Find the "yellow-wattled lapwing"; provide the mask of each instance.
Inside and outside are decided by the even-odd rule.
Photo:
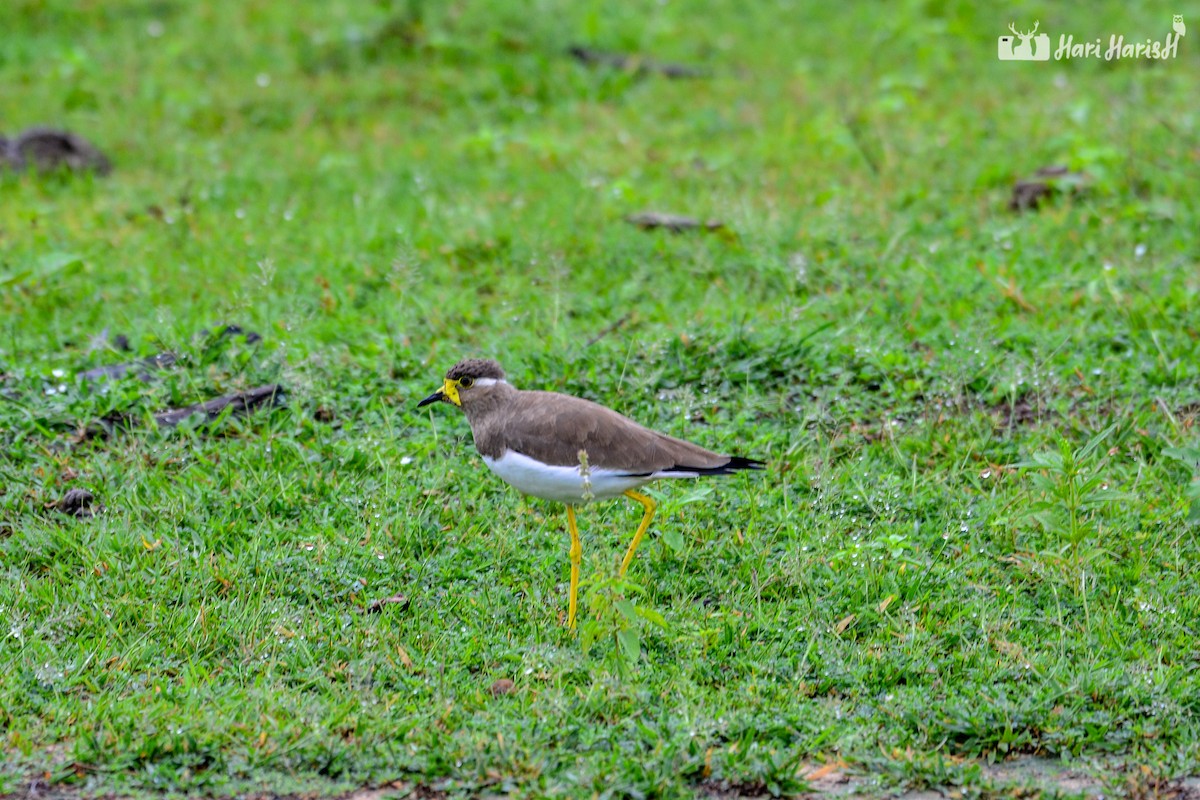
[[[466,359],[451,367],[441,388],[418,403],[419,408],[442,400],[462,408],[471,427],[476,448],[491,471],[525,494],[567,504],[571,568],[568,626],[575,628],[579,574],[582,550],[574,513],[575,505],[624,495],[642,504],[645,512],[622,562],[619,574],[625,573],[656,511],[655,500],[634,490],[658,479],[689,479],[765,468],[763,461],[719,454],[697,445],[650,430],[620,414],[589,400],[553,392],[520,390],[508,383],[500,364],[490,359]]]

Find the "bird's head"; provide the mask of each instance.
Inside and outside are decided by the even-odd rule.
[[[476,407],[495,391],[496,386],[505,382],[505,373],[496,361],[488,359],[464,359],[453,366],[446,374],[442,388],[420,401],[418,408],[440,401],[448,402],[466,410]]]

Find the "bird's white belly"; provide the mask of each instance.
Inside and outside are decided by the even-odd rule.
[[[509,449],[499,459],[483,456],[484,463],[506,482],[526,494],[548,500],[572,504],[580,504],[592,500],[611,498],[649,482],[655,476],[631,477],[613,471],[594,467],[590,468],[586,486],[579,466],[551,466]]]

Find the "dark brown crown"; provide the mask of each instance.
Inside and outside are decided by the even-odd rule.
[[[453,366],[446,375],[446,379],[457,380],[467,377],[475,379],[486,378],[501,380],[505,379],[505,373],[496,361],[488,359],[464,359]]]

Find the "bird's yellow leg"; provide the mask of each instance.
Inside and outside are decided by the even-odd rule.
[[[567,517],[571,543],[569,553],[571,564],[570,587],[568,615],[568,626],[570,630],[574,630],[576,626],[577,596],[582,549],[575,518],[574,507],[567,504]]]
[[[640,543],[654,516],[656,508],[656,504],[653,498],[628,489],[624,495],[640,503],[644,509],[644,515],[625,555],[619,571],[619,576],[623,576],[628,568]]]

